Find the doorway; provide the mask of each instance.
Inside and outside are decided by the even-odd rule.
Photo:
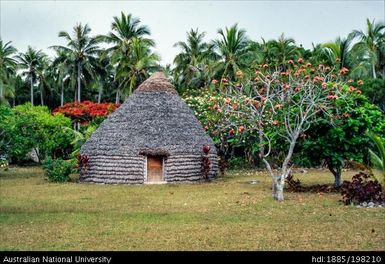
[[[163,157],[157,156],[147,156],[147,182],[150,183],[162,182],[164,181],[163,168]]]

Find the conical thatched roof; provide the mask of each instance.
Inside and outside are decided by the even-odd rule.
[[[93,153],[113,155],[124,152],[126,154],[138,154],[142,151],[161,149],[170,153],[181,151],[195,153],[199,150],[200,154],[203,144],[213,145],[211,138],[206,135],[201,125],[191,110],[182,100],[177,94],[172,84],[166,79],[162,73],[155,73],[150,78],[143,82],[131,96],[112,114],[104,121],[82,148],[82,152],[87,153]]]
[[[212,139],[206,135],[200,123],[194,115],[192,111],[178,95],[174,87],[165,77],[162,73],[155,73],[138,87],[132,95],[112,114],[107,118],[84,145],[81,150],[82,154],[93,156],[105,156],[103,157],[125,155],[133,156],[140,155],[162,155],[167,156],[179,153],[201,155],[203,145],[210,145],[212,150],[212,154],[216,154],[215,148]]]

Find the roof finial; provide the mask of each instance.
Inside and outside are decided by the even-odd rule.
[[[170,83],[166,77],[163,72],[156,72],[153,74],[138,87],[135,91],[135,93],[148,92],[166,92],[170,93],[177,94],[177,93],[174,86]]]

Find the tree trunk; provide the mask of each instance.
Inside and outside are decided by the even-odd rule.
[[[116,104],[119,104],[120,99],[119,98],[119,90],[117,90],[116,97]]]
[[[78,74],[77,79],[77,101],[80,102],[81,100],[81,65],[79,61],[78,63],[78,71],[77,76]]]
[[[43,89],[41,86],[40,91],[40,95],[41,105],[44,105],[43,91]]]
[[[100,86],[98,96],[98,103],[102,102],[101,101],[102,91],[102,86]]]
[[[372,65],[373,77],[375,80],[376,78],[375,66],[374,62]]]
[[[34,101],[33,98],[34,100],[33,95],[33,79],[31,76],[30,81],[30,91],[31,101],[32,107],[34,105]]]
[[[334,175],[335,179],[334,183],[334,187],[341,187],[342,183],[341,176],[341,171],[340,171],[335,174]]]
[[[274,199],[281,202],[282,201],[284,200],[284,194],[283,189],[284,191],[284,185],[285,181],[283,176],[275,176],[274,178],[273,176],[273,180],[272,191],[273,199]]]
[[[41,155],[41,154],[38,148],[33,148],[33,149],[35,152],[36,156],[38,160],[39,165],[40,164],[42,159],[40,155]]]
[[[64,104],[64,82],[62,82],[61,89],[61,106],[65,105]]]
[[[334,183],[334,187],[340,187],[342,184],[341,173],[342,175],[342,166],[338,166],[337,168],[334,168],[331,162],[329,162],[327,163],[329,171],[333,174],[335,179]]]
[[[1,81],[0,84],[0,100],[3,99],[3,91],[4,87],[3,89],[4,86]]]

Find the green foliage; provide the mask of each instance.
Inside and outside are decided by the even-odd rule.
[[[96,39],[112,45],[112,47],[105,51],[107,52],[111,58],[111,64],[114,65],[114,82],[116,86],[116,103],[119,103],[121,95],[127,96],[131,94],[135,88],[149,76],[149,73],[158,69],[158,63],[160,59],[159,55],[153,52],[152,49],[155,45],[155,41],[146,37],[150,35],[150,30],[147,26],[139,24],[141,23],[140,19],[136,18],[131,14],[126,14],[121,11],[121,17],[114,16],[111,26],[112,31],[105,35],[100,35]]]
[[[332,113],[333,118],[332,123],[327,119],[321,117],[306,133],[301,139],[297,148],[298,155],[296,160],[301,162],[300,164],[308,167],[318,165],[324,160],[327,164],[330,170],[336,172],[341,170],[345,160],[351,160],[364,163],[368,153],[369,138],[365,134],[366,130],[371,130],[377,133],[383,134],[385,130],[385,117],[378,107],[368,102],[365,96],[356,93],[352,93],[342,100],[336,100],[334,109]]]
[[[250,166],[250,164],[248,160],[244,157],[234,157],[236,156],[229,158],[229,168],[232,169],[240,169],[249,168]]]
[[[4,160],[8,159],[9,154],[11,145],[11,133],[9,133],[10,127],[11,126],[10,121],[13,120],[14,115],[12,111],[9,107],[2,105],[0,105],[0,159]]]
[[[13,82],[14,82],[17,62],[12,56],[16,53],[16,49],[11,45],[11,42],[4,43],[0,37],[0,104],[8,104],[7,98],[14,98],[15,94]]]
[[[244,129],[244,127],[238,127],[236,121],[238,117],[236,114],[228,113],[224,112],[219,106],[225,104],[238,104],[231,97],[223,97],[221,93],[212,92],[209,90],[205,90],[200,93],[200,96],[194,96],[186,95],[184,98],[185,101],[194,112],[195,116],[199,119],[204,128],[213,140],[216,146],[218,153],[222,160],[226,161],[232,157],[234,148],[245,148],[245,152],[253,153],[253,142],[255,142],[255,135]]]
[[[71,120],[61,114],[52,115],[46,106],[33,106],[29,103],[17,106],[12,110],[12,114],[5,118],[4,122],[1,126],[6,135],[4,138],[9,138],[9,147],[7,153],[13,162],[21,162],[26,161],[26,154],[34,148],[37,152],[39,160],[42,160],[48,156],[65,156],[68,148],[70,147],[71,138],[71,134],[62,128],[71,126]]]
[[[49,157],[43,161],[43,166],[46,175],[50,181],[55,182],[65,182],[69,181],[70,177],[69,176],[74,166],[74,165],[71,161],[67,161],[60,158],[56,159],[51,159],[53,158]]]
[[[361,87],[363,94],[367,96],[370,101],[374,104],[378,105],[385,114],[385,78],[383,79],[364,79]]]
[[[94,131],[99,127],[100,123],[96,123],[92,122],[87,125],[88,126],[83,127],[82,126],[80,131],[77,131],[71,128],[65,128],[65,130],[73,135],[73,140],[70,142],[73,148],[71,155],[71,159],[75,159],[80,152],[80,149],[83,144],[89,139]]]
[[[375,178],[381,184],[383,189],[385,190],[385,153],[384,140],[382,139],[378,136],[371,132],[366,133],[369,137],[375,144],[377,148],[379,155],[378,155],[373,151],[369,149],[370,160],[372,165],[372,173]]]

